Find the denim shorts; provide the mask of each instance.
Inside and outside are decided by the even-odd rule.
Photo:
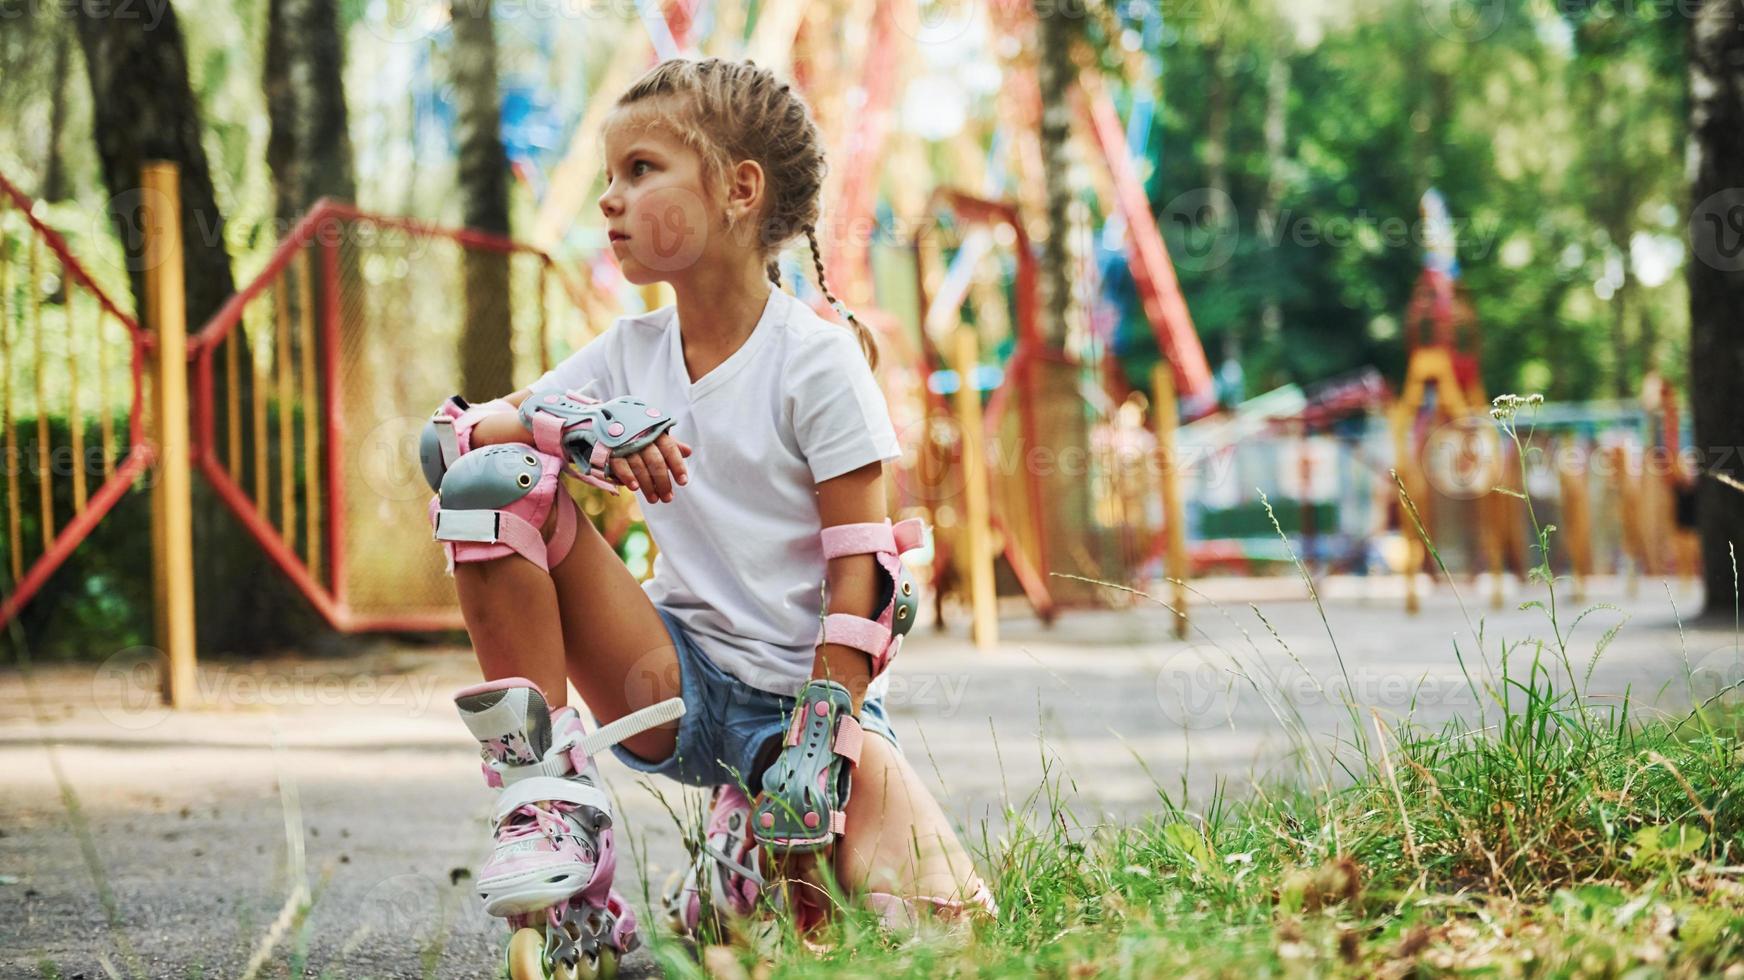
[[[687,711],[680,720],[675,749],[669,758],[656,762],[645,761],[620,745],[613,746],[614,755],[635,771],[662,775],[688,785],[707,787],[725,783],[754,786],[761,774],[752,771],[766,742],[780,738],[789,727],[796,700],[754,688],[721,669],[695,643],[677,619],[664,608],[656,606],[677,651],[681,692]],[[882,696],[865,699],[858,717],[864,729],[885,737],[893,746],[898,744],[886,714]]]

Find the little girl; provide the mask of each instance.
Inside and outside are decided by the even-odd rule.
[[[873,337],[829,295],[815,233],[824,163],[818,132],[801,97],[764,68],[712,59],[664,61],[620,97],[603,130],[607,186],[599,202],[615,259],[631,284],[670,283],[676,305],[621,320],[526,389],[478,407],[453,397],[431,419],[420,453],[437,495],[430,512],[453,567],[461,606],[486,682],[455,695],[462,716],[481,744],[487,782],[503,789],[496,811],[496,849],[476,882],[489,912],[512,918],[511,973],[539,977],[576,965],[590,974],[635,944],[635,918],[614,891],[610,809],[592,759],[606,745],[630,768],[714,789],[706,843],[689,872],[667,890],[667,910],[679,927],[694,930],[703,915],[747,915],[758,902],[768,855],[817,854],[832,860],[835,879],[893,923],[994,907],[939,807],[902,755],[884,708],[882,675],[920,607],[916,588],[898,556],[921,541],[920,521],[889,521],[883,467],[900,452],[878,384]],[[557,481],[566,466],[591,484],[640,492],[658,553],[651,580],[640,586]],[[774,254],[802,234],[810,245],[819,288],[852,327],[829,323],[781,289]],[[565,698],[571,681],[602,728],[588,735]]]

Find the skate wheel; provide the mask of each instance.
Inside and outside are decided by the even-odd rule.
[[[577,980],[579,966],[573,970],[561,963],[548,961],[545,954],[546,937],[538,930],[531,928],[520,928],[511,937],[505,956],[508,980]]]
[[[610,980],[617,975],[618,959],[616,950],[609,946],[601,944],[594,952],[583,952],[574,969],[573,980]]]

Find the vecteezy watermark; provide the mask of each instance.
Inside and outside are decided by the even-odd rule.
[[[414,232],[398,224],[328,213],[306,228],[305,248],[347,248],[396,254],[412,262],[423,257],[436,237]],[[90,219],[89,233],[102,237],[114,231],[123,246],[123,266],[129,271],[147,272],[150,267],[143,253],[147,213],[167,213],[169,197],[142,185],[113,196]],[[229,253],[241,253],[253,247],[253,239],[263,236],[280,242],[302,223],[301,217],[295,221],[273,218],[256,223],[225,221],[215,210],[187,209],[185,200],[181,232],[185,240],[213,249],[221,247]]]
[[[352,931],[343,944],[347,950],[359,947],[403,950],[424,948],[436,935],[442,924],[440,886],[432,879],[415,872],[384,878],[369,889],[352,916]]]
[[[1213,188],[1195,188],[1177,195],[1166,204],[1159,219],[1165,232],[1172,232],[1175,238],[1174,260],[1178,266],[1194,272],[1212,271],[1226,264],[1236,251],[1240,235],[1240,222],[1233,201],[1227,193]]]
[[[913,710],[935,718],[952,718],[960,712],[969,692],[971,675],[967,673],[909,669],[901,665],[906,661],[897,660],[894,667],[878,677],[866,681],[836,678],[857,699],[880,697],[886,709],[900,708]],[[742,707],[767,707],[779,698],[789,711],[801,683],[792,669],[749,667],[734,671],[732,689],[727,698],[728,703]],[[644,675],[640,681],[632,677],[627,680],[627,689],[632,695],[632,703],[643,703],[661,689],[676,694],[677,667],[675,663],[645,671],[640,663],[634,672]]]
[[[1726,711],[1735,709],[1744,704],[1744,648],[1735,642],[1728,642],[1699,656],[1692,664],[1690,678],[1690,694],[1693,707],[1706,711],[1715,710]]]
[[[383,420],[362,436],[356,446],[352,470],[368,489],[382,499],[392,501],[406,501],[426,497],[433,492],[424,475],[420,460],[421,438],[429,416],[394,416]]]
[[[236,668],[222,664],[205,663],[195,674],[195,693],[198,704],[276,708],[301,707],[381,706],[417,716],[426,712],[435,694],[437,678],[399,675],[340,674],[316,665],[303,665]],[[157,725],[169,715],[161,695],[168,657],[159,649],[141,646],[128,648],[110,656],[100,665],[93,678],[93,698],[104,717],[120,728],[137,732]]]
[[[1238,718],[1272,718],[1281,708],[1307,712],[1320,708],[1344,709],[1348,704],[1406,712],[1422,708],[1475,707],[1472,687],[1461,675],[1358,667],[1347,674],[1332,667],[1324,677],[1313,676],[1293,667],[1275,677],[1250,668],[1220,648],[1196,644],[1171,653],[1162,663],[1156,679],[1156,699],[1162,714],[1181,729],[1196,730],[1227,724]]]
[[[1355,248],[1370,252],[1404,249],[1421,250],[1430,243],[1433,225],[1420,217],[1377,214],[1361,208],[1353,212],[1302,213],[1286,209],[1273,214],[1261,214],[1253,234],[1257,243],[1273,249],[1289,244],[1298,248]],[[1166,204],[1158,218],[1162,230],[1168,237],[1177,266],[1196,273],[1214,270],[1226,264],[1236,254],[1243,232],[1242,223],[1230,195],[1215,188],[1197,188],[1182,192]],[[1450,218],[1445,229],[1463,255],[1481,257],[1490,253],[1501,227],[1499,218]]]
[[[1353,213],[1301,214],[1285,209],[1260,228],[1260,236],[1267,246],[1278,247],[1287,241],[1298,247],[1362,248],[1367,250],[1404,249],[1420,251],[1428,247],[1436,234],[1443,233],[1450,237],[1462,255],[1480,257],[1488,255],[1501,227],[1498,216],[1489,219],[1449,217],[1443,230],[1438,233],[1436,224],[1419,217],[1409,219],[1395,215],[1377,215],[1364,208]]]
[[[142,21],[144,31],[151,32],[158,28],[170,6],[170,0],[23,0],[25,1],[0,5],[0,25],[16,20],[29,20],[40,23],[52,17],[69,21],[75,16],[88,20]]]
[[[1484,40],[1495,34],[1504,21],[1506,0],[1420,0],[1420,10],[1431,29],[1440,36],[1449,40],[1471,43]]]
[[[1456,499],[1475,499],[1486,495],[1497,486],[1502,476],[1501,436],[1494,421],[1487,416],[1474,416],[1449,421],[1434,428],[1425,440],[1422,458],[1423,469],[1430,486],[1442,495]]]
[[[1178,727],[1191,731],[1228,723],[1232,719],[1239,696],[1235,686],[1244,683],[1229,655],[1219,648],[1194,644],[1171,653],[1159,668],[1155,686],[1156,699],[1162,714]]]
[[[137,646],[119,651],[105,660],[94,676],[92,693],[99,710],[109,722],[125,730],[138,731],[150,728],[160,723],[168,716],[170,709],[163,701],[163,685],[167,670],[167,656],[155,647]]]
[[[918,0],[918,2],[893,4],[894,21],[899,32],[921,45],[944,45],[959,41],[972,25],[976,14],[976,0]]]
[[[986,467],[990,477],[1009,478],[1022,474],[1042,478],[1087,479],[1104,472],[1118,472],[1139,476],[1158,477],[1167,470],[1168,461],[1153,448],[1140,444],[1123,444],[1098,448],[1086,446],[1031,444],[1020,438],[991,440],[986,447]],[[1234,478],[1238,458],[1222,446],[1197,444],[1177,447],[1172,457],[1176,473],[1196,486],[1217,487]],[[964,469],[959,466],[923,468],[911,457],[894,474],[902,491],[933,503],[955,500],[963,491]],[[898,440],[908,453],[922,449],[927,424],[932,425],[933,441],[944,448],[958,445],[955,420],[938,418],[902,427]]]
[[[466,0],[368,0],[358,21],[371,34],[390,44],[419,43],[447,30],[455,17],[480,17],[488,9],[499,32],[510,31],[532,39],[549,35],[551,21],[593,21],[628,24],[639,16],[637,0],[487,0]],[[688,19],[694,19],[698,0],[680,0],[678,6],[690,8]]]
[[[614,253],[627,277],[635,281],[634,266],[657,274],[673,272],[689,268],[699,260],[707,244],[710,221],[710,210],[701,196],[684,188],[668,187],[655,190],[637,202],[625,230],[629,238],[613,244]]]
[[[1708,196],[1692,210],[1688,229],[1692,250],[1699,260],[1713,269],[1724,272],[1737,272],[1744,269],[1744,188],[1728,188]]]

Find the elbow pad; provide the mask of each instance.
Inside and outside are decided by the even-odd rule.
[[[823,528],[820,533],[825,561],[840,556],[872,552],[883,576],[873,618],[843,613],[827,613],[821,624],[817,643],[835,643],[859,649],[871,656],[873,678],[883,672],[900,649],[902,639],[913,625],[919,609],[919,589],[911,574],[901,560],[900,555],[923,545],[925,524],[917,517],[893,524],[889,521],[837,525]]]

